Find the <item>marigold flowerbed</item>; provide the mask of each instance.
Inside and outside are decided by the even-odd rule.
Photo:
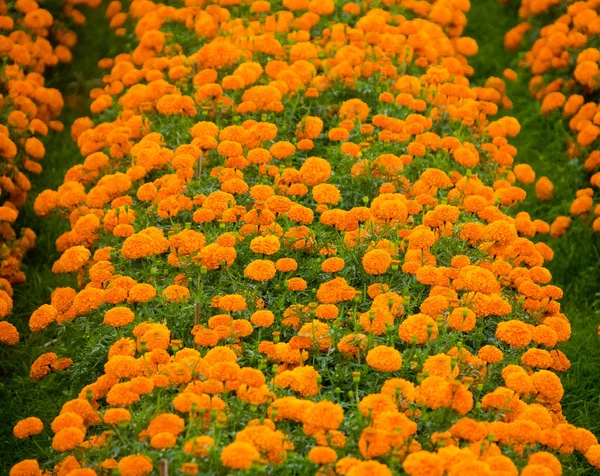
[[[24,205],[31,186],[28,174],[41,174],[43,167],[41,163],[47,151],[41,138],[63,129],[64,125],[57,119],[64,105],[62,94],[58,89],[45,87],[45,73],[60,63],[69,63],[72,59],[71,49],[77,42],[77,35],[67,27],[67,22],[82,23],[86,17],[73,5],[78,4],[94,7],[100,4],[100,0],[68,1],[52,15],[51,11],[39,7],[36,1],[20,0],[8,3],[2,0],[0,4],[0,55],[2,66],[0,74],[0,192],[2,199],[0,210],[0,232],[2,240],[0,244],[0,318],[6,318],[12,311],[13,285],[22,283],[27,279],[21,268],[23,257],[35,244],[36,236],[30,227],[21,228],[18,235],[14,227],[19,214],[19,208]],[[0,322],[0,331],[4,344],[15,345],[19,338],[16,326],[5,320]]]
[[[40,303],[29,319],[30,332],[49,338],[30,370],[30,379],[41,382],[53,373],[72,372],[74,382],[86,381],[48,422],[33,415],[14,426],[15,438],[34,438],[50,428],[52,445],[11,467],[10,475],[203,474],[247,473],[370,475],[568,475],[580,458],[588,468],[600,468],[600,445],[591,431],[570,425],[560,410],[564,389],[558,375],[571,367],[561,348],[572,333],[560,304],[563,293],[543,264],[559,257],[535,236],[552,228],[544,220],[514,210],[527,196],[519,184],[533,184],[536,174],[527,163],[512,167],[517,150],[509,141],[521,131],[517,119],[492,117],[511,104],[501,79],[491,78],[484,87],[471,86],[468,57],[477,53],[477,41],[462,35],[470,5],[469,0],[352,2],[321,0],[182,2],[176,6],[138,0],[109,3],[105,17],[132,51],[99,61],[104,87],[92,90],[91,116],[76,120],[70,131],[81,152],[82,162],[68,170],[62,186],[39,193],[33,208],[40,217],[66,220],[71,228],[55,242],[61,258],[49,265],[56,274],[75,273],[79,285],[54,289],[49,303]],[[93,338],[95,350],[68,346],[70,339]]]
[[[512,50],[529,48],[520,64],[530,76],[529,87],[533,96],[541,102],[541,111],[555,120],[565,119],[572,134],[568,146],[567,155],[572,160],[580,161],[592,187],[578,190],[569,208],[569,214],[591,223],[595,232],[600,231],[600,211],[594,191],[600,184],[600,153],[598,149],[598,138],[600,134],[600,116],[597,101],[600,53],[598,40],[600,32],[599,1],[566,2],[553,0],[533,1],[523,0],[520,4],[519,13],[524,21],[506,33],[505,46]],[[552,223],[552,236],[561,237],[571,225],[571,219],[566,216],[560,216]],[[552,199],[552,183],[545,178],[536,183],[536,191],[541,200]]]

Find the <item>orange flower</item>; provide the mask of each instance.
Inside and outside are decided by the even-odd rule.
[[[129,308],[121,307],[116,307],[107,311],[104,316],[104,323],[110,326],[117,327],[121,327],[133,322],[135,317],[133,312]]]
[[[74,246],[74,247],[67,249],[54,264],[51,270],[55,273],[68,273],[76,271],[85,265],[91,256],[90,251],[83,246]]]
[[[258,254],[271,255],[277,253],[280,248],[280,242],[277,236],[273,235],[268,235],[263,237],[261,236],[254,238],[250,243],[250,249],[254,252]]]
[[[10,323],[6,321],[0,321],[0,342],[1,342],[7,345],[16,345],[19,341],[19,334],[15,326]]]
[[[318,446],[311,449],[308,455],[309,460],[314,463],[322,465],[334,463],[337,459],[337,453],[331,448],[324,446]]]
[[[316,157],[310,157],[305,160],[300,169],[300,178],[302,182],[308,186],[314,186],[325,182],[330,178],[332,169],[328,161],[322,158]]]
[[[113,425],[118,425],[123,422],[129,422],[131,419],[131,415],[129,411],[125,409],[117,408],[111,408],[104,413],[103,420],[105,423]]]
[[[259,459],[260,454],[252,444],[243,442],[234,442],[223,448],[221,455],[221,462],[226,466],[235,470],[240,470],[249,469],[255,461]]]
[[[362,261],[363,266],[365,270],[368,274],[375,275],[379,275],[385,273],[389,268],[392,262],[392,259],[390,254],[387,250],[376,249],[368,252],[363,256]]]
[[[257,281],[267,281],[271,279],[275,276],[276,269],[274,263],[269,260],[255,260],[250,263],[244,270],[244,275],[250,279]]]
[[[35,417],[29,417],[19,421],[15,426],[13,430],[15,437],[22,439],[32,436],[36,435],[42,432],[43,428],[43,423],[39,418]]]
[[[118,468],[121,474],[129,474],[133,476],[146,476],[152,471],[153,467],[152,461],[149,457],[142,455],[138,454],[124,457],[118,462]]]
[[[369,366],[379,371],[388,372],[396,371],[400,369],[402,365],[402,358],[399,351],[391,347],[380,345],[370,350],[366,356],[366,360]]]
[[[436,339],[438,334],[438,326],[432,318],[424,314],[416,314],[405,319],[399,327],[399,336],[404,342],[409,343],[423,344]]]

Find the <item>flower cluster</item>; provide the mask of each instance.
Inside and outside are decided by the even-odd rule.
[[[531,93],[541,104],[541,110],[544,115],[551,115],[553,121],[563,119],[571,134],[566,155],[571,160],[579,160],[589,175],[590,187],[578,190],[569,210],[569,214],[584,221],[590,221],[595,231],[600,231],[600,204],[595,193],[600,186],[600,105],[597,100],[600,83],[600,50],[598,46],[600,31],[600,4],[595,0],[574,2],[563,0],[521,0],[519,12],[523,22],[512,29],[505,35],[505,45],[509,50],[527,49],[520,65],[530,74],[529,87]],[[545,201],[552,198],[552,183],[545,177],[536,182],[536,191],[539,199]],[[571,218],[560,215],[552,225],[551,235],[555,237],[561,237],[570,226]]]
[[[35,245],[36,235],[30,228],[21,228],[19,236],[13,227],[19,213],[18,209],[24,204],[31,185],[27,175],[42,173],[42,162],[46,152],[43,139],[50,133],[62,130],[63,124],[56,119],[63,109],[63,97],[57,89],[45,87],[45,74],[51,67],[72,61],[71,49],[77,41],[76,34],[65,26],[67,21],[82,23],[86,18],[73,6],[77,4],[98,5],[100,0],[67,1],[61,11],[53,12],[43,8],[34,0],[22,0],[8,3],[2,0],[0,4],[0,58],[2,65],[0,80],[0,201],[0,285],[3,300],[9,301],[12,294],[11,285],[23,283],[26,278],[20,267],[24,254]],[[11,345],[18,341],[17,329],[8,322],[1,322],[0,342]],[[7,317],[3,309],[0,313],[0,318]]]
[[[570,338],[571,327],[559,304],[562,293],[543,264],[554,257],[550,247],[530,241],[536,234],[549,232],[549,224],[513,210],[526,193],[514,183],[526,170],[512,166],[516,150],[508,141],[521,130],[515,118],[490,119],[507,100],[501,81],[490,81],[487,87],[470,87],[468,57],[477,51],[475,40],[462,36],[469,0],[383,1],[378,6],[328,0],[284,0],[280,3],[225,0],[208,5],[190,0],[181,8],[145,0],[132,0],[126,13],[118,1],[107,9],[111,24],[136,47],[131,53],[102,60],[104,88],[93,91],[92,117],[76,121],[71,131],[85,160],[68,171],[61,187],[40,193],[34,208],[39,215],[63,214],[72,226],[55,243],[62,256],[53,265],[54,273],[77,273],[79,288],[61,287],[30,318],[30,330],[58,336],[99,333],[105,336],[93,353],[75,350],[68,361],[45,353],[31,370],[33,379],[61,369],[90,379],[50,423],[53,448],[14,465],[10,475],[40,474],[47,467],[67,476],[106,474],[146,475],[160,468],[163,474],[208,474],[261,469],[274,473],[360,475],[560,474],[576,450],[600,468],[600,446],[592,432],[569,424],[560,410],[563,388],[557,375],[571,366],[559,346]],[[18,438],[43,432],[38,420],[26,419],[14,427]]]

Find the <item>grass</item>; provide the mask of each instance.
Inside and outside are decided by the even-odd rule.
[[[96,63],[99,58],[114,54],[120,43],[113,40],[101,11],[87,12],[88,24],[78,31],[80,41],[74,52],[75,62],[56,71],[48,85],[80,96],[80,101],[71,101],[62,118],[67,128],[46,141],[47,154],[42,175],[33,179],[28,205],[21,211],[20,224],[33,228],[38,235],[38,243],[26,261],[27,283],[15,289],[15,308],[10,319],[19,329],[23,339],[16,347],[0,347],[0,421],[5,422],[0,428],[0,474],[6,474],[14,463],[35,454],[42,458],[47,456],[51,434],[49,424],[64,401],[72,397],[78,389],[69,387],[69,378],[63,374],[53,374],[38,384],[29,379],[29,366],[38,355],[50,349],[43,346],[53,338],[43,334],[30,335],[27,322],[32,311],[47,301],[53,288],[71,284],[72,278],[51,274],[50,265],[58,257],[54,241],[66,228],[65,220],[51,219],[40,220],[34,214],[32,205],[35,195],[42,190],[59,186],[67,169],[80,161],[79,151],[70,138],[68,127],[74,118],[86,114],[88,92],[92,85],[87,79],[101,77]],[[600,253],[600,240],[588,224],[576,223],[561,240],[547,240],[555,252],[555,259],[548,266],[554,277],[554,283],[566,291],[562,303],[563,312],[570,318],[573,330],[572,338],[562,349],[572,361],[572,368],[563,378],[565,393],[562,410],[570,423],[587,428],[600,437],[600,395],[597,384],[600,371],[600,358],[597,328],[600,320],[600,281],[597,276]],[[508,84],[508,94],[515,104],[513,110],[499,113],[517,117],[522,126],[522,133],[512,141],[519,151],[517,161],[531,164],[539,176],[548,176],[556,185],[556,198],[548,204],[538,203],[532,187],[527,187],[528,198],[521,208],[529,212],[532,217],[550,221],[560,214],[565,214],[576,190],[585,186],[585,174],[574,162],[568,163],[564,154],[567,132],[561,121],[542,117],[538,105],[528,94],[526,76],[521,74],[517,82]],[[500,76],[506,67],[516,68],[517,56],[504,49],[502,42],[504,33],[518,22],[515,5],[503,6],[496,0],[477,0],[472,3],[466,35],[475,38],[480,46],[479,54],[470,60],[476,71],[474,82],[483,83],[488,76]],[[47,427],[42,437],[19,441],[12,436],[12,427],[17,421],[32,414],[42,418]],[[577,474],[583,474],[589,466],[582,462],[576,470]]]

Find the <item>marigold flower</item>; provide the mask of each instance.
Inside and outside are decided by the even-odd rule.
[[[118,425],[124,422],[129,422],[131,419],[131,415],[129,411],[125,409],[119,408],[111,408],[106,411],[103,416],[103,421],[108,424],[114,425]]]
[[[184,452],[187,454],[191,454],[197,458],[207,457],[210,449],[214,444],[214,440],[212,437],[204,435],[205,436],[200,436],[187,441],[184,445]]]
[[[21,461],[13,466],[10,471],[10,476],[30,476],[28,475],[41,476],[42,472],[39,466],[38,461],[33,459],[30,459]]]
[[[264,237],[260,236],[253,239],[250,243],[250,249],[257,254],[270,255],[274,254],[278,252],[280,248],[280,241],[278,237],[273,235],[268,235]]]
[[[596,444],[591,446],[590,446],[588,450],[586,451],[585,456],[589,463],[596,468],[600,468],[600,445]]]
[[[85,265],[92,255],[89,250],[83,246],[75,246],[66,250],[54,264],[51,270],[55,273],[68,273],[76,271]]]
[[[16,345],[19,341],[19,334],[15,326],[10,323],[6,321],[0,321],[0,342],[1,342],[7,345]]]
[[[369,475],[386,476],[392,476],[392,472],[389,467],[375,460],[369,460],[367,461],[363,461],[351,466],[349,470],[347,471],[346,476],[365,476]]]
[[[328,180],[330,178],[332,169],[330,163],[325,159],[317,157],[310,157],[305,160],[300,169],[300,177],[302,182],[308,186],[313,186],[321,184]]]
[[[400,369],[402,365],[402,358],[400,352],[393,348],[386,346],[377,346],[370,350],[367,355],[366,358],[368,365],[376,370],[387,372],[396,371]]]
[[[312,448],[309,453],[308,457],[310,461],[316,464],[321,464],[321,465],[334,463],[337,459],[337,453],[331,448],[324,446],[318,446]]]
[[[392,260],[390,253],[388,251],[379,249],[375,249],[368,252],[363,256],[362,261],[363,266],[365,270],[368,274],[377,275],[385,273],[389,268],[391,264]]]
[[[410,343],[414,340],[416,344],[423,344],[431,340],[436,340],[438,333],[438,327],[435,321],[430,317],[424,314],[415,314],[417,315],[410,316],[400,324],[399,329],[399,336],[405,343]]]
[[[502,360],[503,354],[501,350],[496,347],[489,345],[485,345],[479,349],[478,353],[478,357],[488,363],[496,363]]]
[[[133,322],[135,316],[133,312],[129,308],[121,307],[116,307],[107,311],[104,316],[104,323],[110,326],[117,327],[121,327]]]
[[[124,457],[120,460],[117,466],[121,474],[129,474],[133,476],[146,476],[152,471],[153,467],[152,460],[148,457],[144,455],[137,454]]]
[[[233,442],[224,448],[221,453],[221,460],[224,466],[237,470],[249,469],[255,461],[259,459],[260,454],[252,444],[243,442]]]
[[[246,277],[255,281],[267,281],[271,279],[275,276],[276,270],[275,265],[272,261],[268,260],[255,260],[250,263],[244,270],[244,274]]]
[[[304,424],[304,432],[308,435],[313,435],[322,430],[336,430],[341,424],[343,420],[343,408],[337,404],[326,400],[323,400],[308,408],[301,417]]]
[[[54,437],[52,441],[52,448],[59,452],[63,452],[72,450],[82,443],[83,443],[85,436],[85,431],[79,428],[75,427],[69,427],[59,431]]]
[[[532,339],[532,331],[528,325],[520,321],[515,320],[511,320],[506,322],[500,322],[497,327],[496,332],[496,337],[501,341],[506,343],[515,348],[522,348],[528,346]]]
[[[408,475],[416,475],[425,473],[432,476],[436,475],[441,476],[444,472],[444,460],[437,455],[424,451],[417,451],[417,452],[409,454],[403,463],[402,467]]]
[[[43,428],[43,423],[39,418],[35,417],[28,417],[18,422],[13,429],[13,433],[17,438],[22,439],[32,436],[36,435],[42,432]]]

